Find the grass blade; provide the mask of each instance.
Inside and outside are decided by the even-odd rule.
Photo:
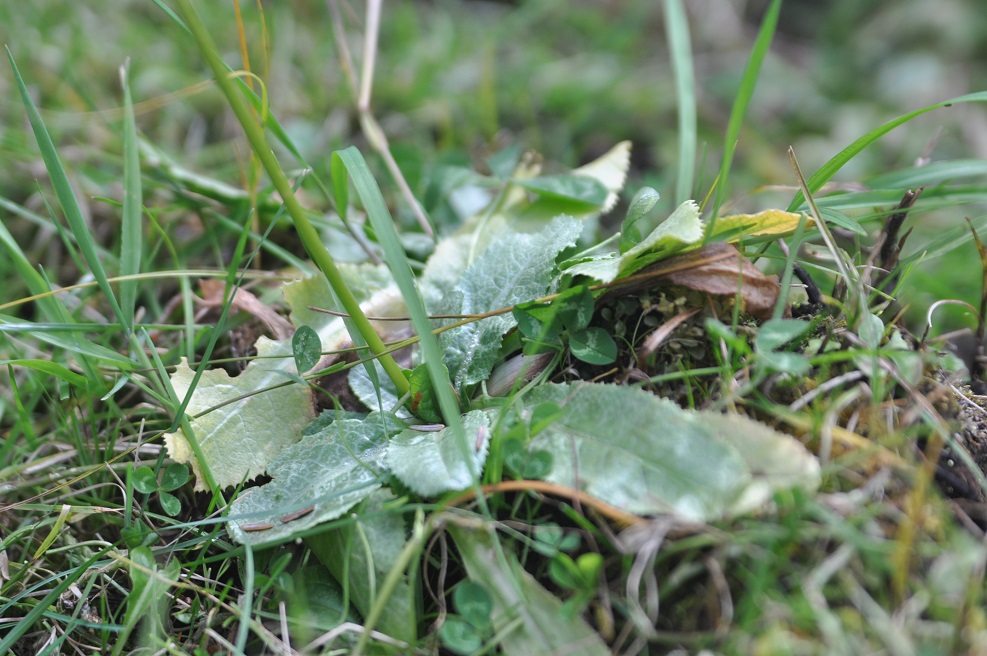
[[[679,141],[678,168],[675,197],[675,207],[691,198],[695,174],[697,147],[697,126],[695,82],[689,26],[681,0],[665,0],[665,24],[676,85]]]
[[[83,217],[82,212],[50,136],[20,74],[9,48],[7,48],[8,59],[18,88],[54,190],[74,236],[90,270],[120,323],[129,327],[132,323],[123,314],[98,255],[92,235]]]
[[[987,91],[981,91],[954,98],[918,109],[895,118],[868,132],[856,140],[823,165],[820,169],[807,180],[807,185],[810,193],[815,193],[827,182],[848,162],[868,146],[895,128],[927,112],[954,104],[970,102],[987,102]],[[806,201],[802,191],[795,194],[792,203],[788,206],[788,211],[796,211]]]
[[[707,236],[712,235],[718,211],[726,196],[728,189],[728,178],[741,128],[758,80],[762,64],[771,43],[778,20],[782,0],[773,0],[766,13],[750,56],[732,107],[724,144],[724,152],[719,173],[712,211],[709,216],[709,228],[706,232]]]
[[[190,0],[178,0],[182,14],[229,105],[242,127],[252,148],[284,202],[299,237],[306,251],[326,277],[344,310],[348,313],[364,339],[402,395],[408,391],[408,382],[393,357],[386,353],[386,347],[366,317],[358,302],[347,286],[318,232],[312,224],[298,200],[290,183],[268,143],[263,130],[248,107],[233,78],[229,76],[226,65],[218,54],[210,36]]]
[[[120,71],[124,97],[124,124],[123,137],[124,159],[123,181],[124,187],[120,257],[120,275],[125,276],[134,276],[140,272],[142,252],[142,228],[141,221],[142,199],[142,186],[135,119],[128,77],[128,65],[124,64]],[[136,301],[139,278],[135,277],[120,282],[120,301],[123,317],[130,322],[125,324],[129,331],[133,331],[133,320],[135,315]]]
[[[352,179],[357,193],[361,199],[376,233],[393,276],[404,299],[413,325],[419,337],[424,361],[428,369],[446,425],[462,431],[459,406],[453,394],[448,374],[442,366],[443,354],[439,346],[415,281],[413,273],[389,212],[375,180],[359,150],[353,146],[332,154],[332,168],[344,167]],[[334,182],[339,177],[333,173]],[[468,450],[465,440],[462,445]]]

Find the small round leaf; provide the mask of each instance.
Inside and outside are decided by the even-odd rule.
[[[148,466],[141,466],[134,471],[132,477],[134,488],[141,493],[148,494],[155,492],[158,488],[158,481],[155,472]]]
[[[296,331],[292,339],[292,345],[295,362],[298,373],[305,373],[314,367],[321,358],[322,345],[318,333],[311,327],[307,325],[302,325]]]
[[[611,335],[601,328],[597,327],[591,327],[570,334],[570,349],[574,357],[589,364],[598,365],[610,364],[615,361],[617,353],[617,347]]]

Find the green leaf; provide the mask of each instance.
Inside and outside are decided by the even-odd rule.
[[[530,302],[517,305],[513,308],[512,313],[522,335],[530,339],[545,342],[557,338],[561,333],[563,329],[561,318],[558,311],[558,306],[551,303],[542,303]]]
[[[448,428],[435,432],[425,432],[408,429],[393,437],[388,448],[387,463],[392,473],[417,494],[428,497],[445,492],[462,490],[472,485],[471,469],[478,473],[482,470],[488,452],[490,419],[487,411],[472,411],[463,416],[463,425],[471,451],[468,456],[473,462],[468,461],[453,431]]]
[[[481,585],[467,580],[459,584],[453,592],[453,602],[456,609],[469,624],[481,631],[487,631],[491,625],[490,621],[493,608],[493,601],[489,592]]]
[[[120,275],[125,276],[134,276],[139,273],[143,248],[142,205],[142,182],[138,149],[139,145],[129,84],[129,63],[122,66],[120,73],[124,97],[124,122],[123,131],[124,163],[123,180],[124,192],[122,212],[120,263]],[[124,324],[132,331],[139,279],[120,280],[120,303],[123,314],[130,323]]]
[[[545,478],[552,482],[581,489],[625,511],[640,514],[673,513],[691,520],[706,521],[750,510],[769,500],[774,491],[796,485],[813,490],[819,483],[819,463],[794,439],[741,416],[683,410],[674,404],[637,388],[581,383],[577,385],[545,385],[531,391],[525,400],[532,408],[543,402],[555,402],[564,409],[560,419],[532,438],[529,451],[545,450],[553,455],[552,468]]]
[[[558,404],[550,402],[545,402],[535,406],[532,411],[528,421],[530,435],[536,435],[560,418],[563,413],[562,409]]]
[[[809,360],[805,355],[798,353],[770,351],[765,351],[758,354],[757,364],[761,366],[765,366],[774,371],[785,373],[794,376],[803,376],[811,370],[811,364]]]
[[[494,176],[500,179],[505,179],[510,176],[520,160],[523,151],[520,143],[514,143],[489,156],[486,161],[487,165]]]
[[[377,377],[373,378],[368,374],[368,368],[362,367],[355,367],[350,370],[347,381],[351,390],[366,408],[384,411],[393,411],[399,418],[409,418],[413,416],[404,405],[399,406],[400,398],[395,387],[392,382],[386,375],[379,363],[375,360],[372,364]]]
[[[761,71],[761,66],[769,50],[778,20],[781,7],[781,0],[773,0],[764,13],[755,42],[750,54],[741,79],[740,85],[735,95],[724,141],[724,152],[718,176],[712,211],[711,230],[715,224],[716,217],[728,191],[728,180],[734,154],[740,138],[741,129]]]
[[[310,371],[321,359],[322,344],[318,334],[311,326],[303,325],[298,327],[292,338],[292,350],[297,371],[301,374]]]
[[[178,515],[181,511],[181,504],[180,500],[169,492],[160,491],[158,495],[158,500],[162,508],[167,515],[174,517]]]
[[[807,185],[810,193],[816,193],[848,162],[867,147],[895,128],[927,112],[954,104],[972,102],[987,102],[987,90],[956,97],[918,109],[895,118],[868,132],[849,145],[828,161],[807,180]],[[805,201],[803,193],[799,190],[788,207],[788,211],[797,211]]]
[[[875,176],[866,180],[867,186],[873,189],[883,188],[895,190],[899,195],[902,189],[915,187],[940,185],[964,178],[982,178],[987,175],[987,161],[980,159],[955,159],[946,161],[931,162],[918,166],[901,169]]]
[[[40,114],[31,97],[8,48],[7,55],[19,91],[55,193],[80,250],[93,276],[119,322],[130,331],[134,316],[126,317],[121,309],[98,255],[92,232],[86,222],[66,172]]]
[[[602,365],[609,364],[615,361],[617,353],[617,347],[611,335],[603,329],[596,326],[570,333],[569,346],[573,356],[582,361],[595,365]]]
[[[500,648],[504,654],[565,654],[569,656],[607,656],[610,651],[599,636],[580,616],[563,614],[562,604],[523,569],[515,556],[508,551],[501,556],[494,543],[497,538],[492,529],[487,527],[468,528],[450,523],[447,529],[462,557],[469,579],[485,588],[491,596],[493,605],[492,622],[496,634],[501,636]]]
[[[238,497],[231,505],[228,531],[235,540],[256,545],[285,540],[308,528],[341,516],[381,486],[386,470],[385,460],[388,446],[388,438],[404,428],[404,424],[391,415],[373,412],[364,420],[347,419],[337,420],[305,435],[299,442],[285,449],[268,467],[270,482]],[[265,530],[244,530],[250,528],[271,526]],[[298,515],[311,506],[311,511]]]
[[[811,323],[794,319],[772,319],[762,324],[754,341],[756,350],[758,354],[758,364],[773,370],[796,376],[806,375],[811,368],[811,364],[805,355],[798,353],[776,351],[782,346],[798,338],[809,330]]]
[[[588,326],[595,311],[595,297],[586,285],[577,285],[563,292],[553,303],[558,305],[558,313],[565,327],[571,331],[578,331]]]
[[[556,175],[516,180],[515,183],[544,198],[567,201],[575,205],[569,211],[590,211],[602,207],[607,198],[608,190],[601,182],[591,177],[576,175]]]
[[[880,346],[885,330],[885,326],[880,317],[868,312],[861,317],[857,332],[864,344],[868,349],[875,350]]]
[[[504,464],[521,479],[543,479],[551,469],[552,463],[552,454],[543,450],[528,451],[523,441],[517,438],[505,440],[503,445],[504,455]]]
[[[690,26],[683,0],[667,0],[664,4],[664,24],[676,86],[676,96],[678,112],[678,142],[676,188],[675,202],[681,203],[690,197],[695,177],[697,146],[697,103],[693,53],[690,41]]]
[[[643,240],[622,254],[610,253],[577,263],[567,268],[565,272],[573,276],[584,275],[606,283],[611,282],[619,277],[627,276],[652,263],[669,257],[675,254],[698,247],[703,237],[704,227],[699,217],[699,206],[692,200],[683,203],[665,220],[661,223]]]
[[[164,469],[160,485],[160,489],[166,491],[173,491],[183,486],[189,480],[189,472],[185,465],[175,463],[171,463]]]
[[[595,307],[595,300],[591,291],[583,284],[565,290],[550,302],[529,302],[516,305],[512,312],[521,333],[526,337],[543,343],[553,340],[560,335],[563,328],[578,330],[587,326],[592,317]]]
[[[191,415],[190,422],[217,483],[220,487],[235,485],[264,473],[270,461],[279,455],[285,447],[297,441],[313,416],[311,393],[308,387],[295,384],[282,385],[287,380],[282,371],[295,372],[289,344],[261,337],[256,344],[259,357],[251,362],[239,376],[232,378],[225,370],[215,369],[204,372],[185,412]],[[183,431],[179,429],[174,433],[165,434],[165,442],[170,456],[177,462],[190,464],[196,476],[195,490],[207,489],[201,468]],[[172,376],[171,382],[179,399],[187,394],[195,375],[183,357]]]
[[[31,369],[57,377],[83,389],[88,389],[90,385],[90,381],[86,377],[76,373],[59,364],[47,360],[25,359],[16,359],[12,360],[0,360],[0,366],[5,365],[25,367]]]
[[[141,643],[164,638],[164,617],[169,588],[177,580],[181,570],[179,561],[172,557],[164,567],[158,565],[150,549],[146,546],[139,546],[129,551],[129,573],[132,585],[126,597],[127,606],[124,618],[124,629],[117,634],[118,639],[111,654],[120,654],[128,641],[129,634],[141,623]]]
[[[456,654],[468,655],[476,652],[483,646],[483,639],[477,631],[466,619],[456,615],[448,615],[439,630],[439,635],[444,646]]]
[[[555,523],[549,522],[535,526],[532,537],[536,540],[531,546],[537,552],[549,558],[553,558],[557,554],[564,551],[570,551],[578,548],[581,541],[577,533],[567,533]]]
[[[583,226],[572,217],[560,216],[539,233],[504,236],[487,249],[467,268],[454,291],[459,292],[457,307],[446,307],[453,314],[476,314],[510,306],[544,296],[552,283],[556,256],[566,247],[574,244]],[[462,395],[465,387],[486,379],[498,358],[503,335],[516,325],[514,317],[508,313],[473,322],[441,334],[439,340],[445,355],[445,360],[458,392]]]
[[[134,488],[139,492],[146,494],[150,494],[158,490],[158,481],[154,471],[148,466],[142,466],[134,470],[132,477]]]
[[[343,325],[340,317],[311,309],[311,307],[336,311],[343,311],[342,305],[337,302],[325,277],[322,273],[287,283],[282,289],[283,295],[291,310],[290,319],[295,326],[309,325],[325,339],[327,330],[337,330]],[[347,286],[356,299],[364,305],[369,315],[378,316],[380,312],[393,311],[395,316],[406,312],[403,302],[395,304],[393,297],[398,295],[394,292],[393,279],[388,269],[383,265],[339,263],[338,269]]]
[[[760,351],[773,351],[804,334],[811,327],[810,323],[796,319],[773,319],[763,323],[759,328],[755,340],[755,346]]]
[[[440,423],[443,419],[427,365],[421,364],[413,369],[408,376],[410,386],[411,402],[408,407],[411,412],[426,422],[433,423]],[[443,364],[442,367],[446,374],[446,378],[448,381],[448,371]]]
[[[388,490],[378,490],[373,493],[359,509],[359,520],[309,537],[304,541],[319,560],[348,591],[353,605],[365,618],[379,595],[379,588],[390,571],[395,565],[406,542],[406,528],[402,514],[386,509],[385,504],[393,504],[396,498]],[[415,585],[405,573],[388,600],[377,629],[397,639],[412,643],[416,640],[418,623]]]
[[[659,222],[656,210],[660,196],[658,192],[650,187],[642,187],[635,195],[631,201],[624,219],[621,225],[620,252],[625,252],[640,242],[642,237],[656,228]]]
[[[314,563],[297,569],[292,575],[293,586],[283,593],[289,617],[295,621],[297,627],[308,627],[315,632],[324,632],[332,630],[344,622],[359,623],[360,618],[345,599],[342,587],[338,582],[321,563]]]

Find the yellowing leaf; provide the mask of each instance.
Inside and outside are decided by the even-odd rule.
[[[619,192],[623,189],[630,163],[631,141],[622,141],[617,144],[609,151],[594,161],[573,170],[573,174],[591,177],[599,181],[608,190],[608,194],[599,212],[604,213],[609,212],[617,202]]]
[[[309,389],[297,384],[267,389],[289,380],[283,373],[296,373],[289,342],[274,342],[262,336],[256,343],[259,357],[248,365],[238,377],[232,378],[222,369],[209,370],[203,374],[186,411],[193,429],[217,484],[221,487],[235,485],[264,473],[269,462],[287,446],[297,441],[314,414]],[[165,434],[165,442],[170,456],[179,463],[190,463],[196,478],[195,490],[207,490],[202,467],[193,454],[184,431]],[[183,358],[170,380],[176,392],[182,398],[188,391],[195,373]]]
[[[802,218],[801,214],[775,209],[771,209],[753,214],[741,214],[719,217],[714,224],[711,239],[718,241],[736,242],[746,237],[755,236],[781,235],[794,232]],[[806,226],[813,226],[813,219],[806,216]]]

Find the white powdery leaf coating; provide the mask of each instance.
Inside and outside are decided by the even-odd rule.
[[[563,249],[574,244],[582,229],[582,223],[572,217],[558,216],[541,232],[530,234],[503,234],[466,269],[456,288],[463,295],[459,314],[475,314],[510,306],[544,296],[552,283],[556,257]],[[497,359],[502,336],[516,324],[512,315],[508,313],[468,324],[442,334],[440,338],[452,378],[458,390],[485,379]]]
[[[386,469],[385,460],[389,437],[403,428],[404,424],[389,414],[372,413],[365,419],[344,419],[335,421],[317,431],[306,434],[301,441],[287,448],[269,465],[269,473],[273,480],[240,496],[231,506],[228,530],[235,540],[256,545],[285,540],[314,525],[338,518],[381,486]]]
[[[671,513],[688,520],[707,521],[749,511],[769,501],[774,491],[797,486],[813,490],[819,485],[819,462],[797,440],[742,416],[684,410],[673,403],[638,389],[604,384],[544,385],[532,391],[525,399],[528,409],[548,401],[562,406],[561,417],[533,438],[529,450],[547,450],[552,456],[552,468],[545,478],[552,482],[580,489],[625,511],[643,515]]]
[[[193,430],[218,486],[225,487],[238,484],[264,473],[269,462],[287,446],[297,441],[314,415],[309,388],[298,385],[290,385],[267,390],[288,380],[284,373],[296,373],[289,342],[275,342],[261,336],[256,343],[259,357],[250,363],[240,375],[234,378],[221,369],[209,370],[202,375],[186,411]],[[195,490],[207,490],[201,465],[193,454],[182,429],[165,435],[165,442],[170,456],[178,462],[190,463],[196,477]],[[171,376],[171,382],[178,396],[183,397],[189,390],[194,374],[184,358]],[[207,410],[222,405],[217,409],[201,414]]]
[[[409,429],[397,435],[392,439],[388,450],[387,461],[390,470],[408,487],[423,496],[433,496],[444,492],[463,490],[473,483],[469,466],[457,437],[450,428],[434,432],[422,432]],[[462,417],[467,450],[478,475],[481,471],[488,451],[490,418],[487,411],[472,411]]]

